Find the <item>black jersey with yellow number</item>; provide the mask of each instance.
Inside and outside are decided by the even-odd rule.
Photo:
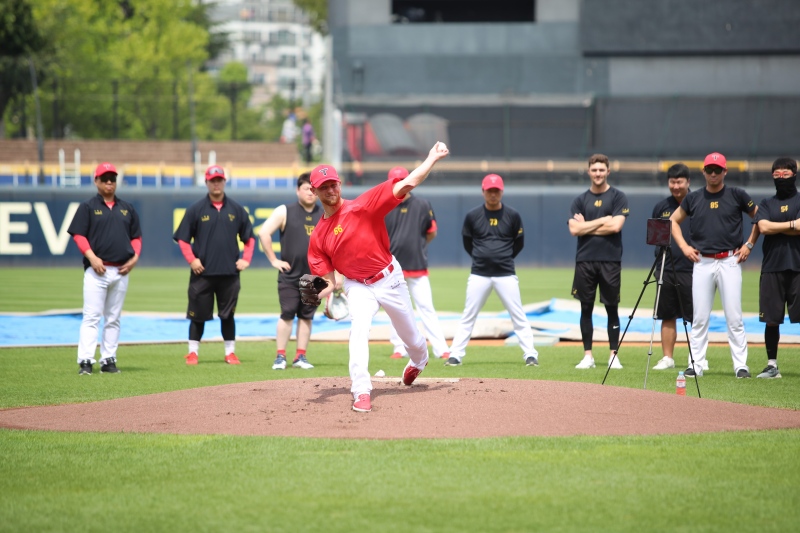
[[[512,208],[504,205],[500,210],[490,211],[482,205],[467,212],[462,229],[462,237],[466,240],[471,240],[472,274],[488,277],[515,275],[514,256],[521,250],[524,240],[522,220],[518,212]]]
[[[203,276],[239,275],[235,262],[241,257],[237,237],[245,244],[253,237],[252,225],[245,209],[225,194],[220,211],[212,204],[210,196],[205,197],[188,208],[178,228],[173,235],[173,240],[191,243],[193,254],[200,259],[204,267]]]
[[[705,187],[687,194],[680,206],[691,219],[691,237],[694,247],[704,254],[713,254],[738,249],[742,244],[743,219],[744,213],[748,213],[754,209],[754,203],[750,196],[741,188],[724,186],[719,192],[711,193]]]
[[[286,206],[286,216],[284,228],[280,233],[281,259],[291,264],[291,269],[287,272],[279,272],[278,277],[279,283],[288,283],[293,284],[297,283],[301,276],[310,273],[307,258],[310,237],[323,212],[319,204],[315,203],[311,212],[305,211],[307,210],[299,202]]]
[[[763,251],[762,272],[800,271],[800,236],[792,236],[781,233],[765,235],[762,247]],[[775,196],[761,200],[756,216],[756,221],[765,220],[773,222],[787,222],[800,218],[800,193],[795,196],[781,200]]]
[[[610,187],[607,191],[597,194],[588,190],[576,198],[571,205],[571,217],[579,213],[583,216],[585,221],[591,221],[607,216],[629,216],[628,201],[626,195],[614,187]],[[621,232],[608,235],[586,235],[578,237],[576,257],[576,262],[591,261],[621,262],[623,250]]]
[[[405,271],[421,271],[428,269],[427,250],[427,234],[430,229],[435,218],[431,205],[428,201],[415,195],[411,195],[386,215],[385,220],[390,242],[390,251]]]
[[[680,205],[674,197],[671,196],[659,202],[653,209],[652,218],[668,220],[675,211]],[[670,252],[673,258],[675,269],[678,272],[692,272],[694,263],[685,256],[673,239],[671,239]],[[691,218],[687,217],[680,225],[681,231],[684,238],[689,246],[693,246],[691,239]],[[665,273],[671,271],[671,265],[668,260],[665,269]],[[659,258],[655,271],[660,272],[661,266],[661,262]],[[661,250],[658,246],[654,252],[659,255]]]
[[[132,205],[114,196],[114,205],[110,209],[101,195],[97,194],[89,200],[81,203],[67,231],[71,236],[80,235],[86,238],[92,250],[98,258],[105,262],[116,264],[125,264],[135,253],[130,241],[142,236],[138,215]],[[84,271],[92,265],[87,258],[83,257]]]

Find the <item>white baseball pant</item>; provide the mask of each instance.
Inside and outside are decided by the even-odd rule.
[[[84,275],[83,294],[84,302],[77,357],[78,364],[83,360],[90,360],[93,365],[96,361],[95,356],[98,341],[98,327],[101,316],[104,321],[100,351],[101,361],[116,357],[120,333],[120,318],[128,286],[129,276],[120,274],[118,267],[106,266],[106,271],[104,275],[99,275],[91,268],[86,269]]]
[[[709,323],[716,289],[718,288],[726,320],[728,339],[735,372],[743,368],[749,370],[747,365],[748,349],[746,336],[743,323],[741,303],[742,281],[741,266],[736,255],[721,259],[701,257],[699,262],[694,264],[692,293],[694,310],[690,339],[692,355],[697,371],[705,364],[707,352]]]
[[[423,331],[426,338],[431,344],[435,358],[439,358],[449,350],[442,331],[436,311],[433,307],[431,286],[428,276],[405,278],[412,299],[420,318]],[[394,352],[399,353],[405,357],[408,353],[405,346],[393,326],[390,325],[390,340],[394,348]]]
[[[523,361],[531,356],[538,357],[538,353],[535,349],[532,329],[522,306],[517,275],[494,277],[488,277],[470,274],[467,285],[465,308],[450,349],[450,356],[461,360],[464,356],[474,325],[479,313],[493,289],[497,292],[500,299],[510,316],[523,353]]]
[[[369,334],[374,316],[381,306],[385,310],[402,341],[408,348],[410,360],[408,364],[423,370],[428,362],[427,342],[417,327],[408,288],[399,264],[393,257],[392,263],[394,270],[386,276],[370,286],[345,277],[344,288],[348,298],[351,318],[351,326],[349,344],[349,369],[352,382],[351,390],[355,399],[360,394],[371,392],[372,386],[369,370]]]

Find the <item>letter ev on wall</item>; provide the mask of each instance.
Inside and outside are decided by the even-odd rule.
[[[68,206],[65,214],[59,221],[59,229],[57,229],[49,208],[47,202],[0,202],[0,256],[29,256],[34,255],[34,248],[33,244],[36,240],[29,222],[22,218],[31,219],[30,214],[35,213],[34,221],[38,222],[50,255],[59,256],[64,254],[71,238],[67,230],[80,204],[79,202],[71,202]],[[36,255],[47,255],[38,250]]]

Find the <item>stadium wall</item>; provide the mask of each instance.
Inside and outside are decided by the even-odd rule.
[[[89,191],[36,190],[0,188],[0,267],[23,266],[80,266],[81,260],[77,248],[66,231],[78,205],[90,196]],[[504,203],[520,212],[525,230],[525,247],[517,259],[518,266],[564,267],[573,265],[577,240],[569,234],[567,223],[571,202],[585,187],[509,187],[505,191]],[[134,205],[141,218],[143,234],[143,252],[139,265],[144,266],[177,267],[187,265],[172,239],[172,232],[182,218],[185,209],[204,195],[204,189],[188,191],[123,190],[118,195]],[[436,187],[420,190],[421,195],[430,201],[436,213],[439,233],[429,248],[430,266],[470,266],[470,259],[463,249],[460,233],[465,213],[483,202],[479,187],[461,188]],[[629,196],[630,214],[623,230],[623,266],[628,267],[650,267],[654,261],[653,248],[645,244],[645,226],[655,203],[667,195],[666,188],[620,188]],[[246,207],[257,230],[277,205],[297,201],[294,192],[244,192],[230,195]],[[761,247],[759,243],[747,264],[748,268],[757,268],[761,260]],[[254,256],[253,267],[270,268],[261,248]],[[750,193],[756,201],[775,192],[767,189],[750,189]],[[364,188],[345,187],[344,196],[351,199],[363,192]],[[744,230],[749,233],[750,225],[746,223]]]

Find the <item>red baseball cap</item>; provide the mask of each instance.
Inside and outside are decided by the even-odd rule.
[[[220,177],[226,180],[225,172],[224,172],[223,168],[217,165],[213,165],[208,167],[205,173],[205,180],[208,181],[215,178]]]
[[[342,183],[335,168],[329,165],[319,165],[311,171],[310,180],[313,188],[317,188],[327,181],[336,181]]]
[[[398,166],[392,168],[388,173],[388,181],[398,181],[403,179],[407,177],[409,173],[407,169],[403,167]]]
[[[117,175],[118,173],[114,165],[105,161],[104,163],[99,164],[96,168],[94,172],[94,178],[100,177],[102,175],[108,173],[112,173]]]
[[[486,190],[494,188],[501,190],[504,190],[504,186],[503,179],[499,175],[493,174],[489,174],[483,178],[482,185],[482,190]]]
[[[724,169],[727,169],[726,163],[726,159],[721,153],[715,152],[706,156],[702,167],[710,166],[711,165],[718,166]]]

